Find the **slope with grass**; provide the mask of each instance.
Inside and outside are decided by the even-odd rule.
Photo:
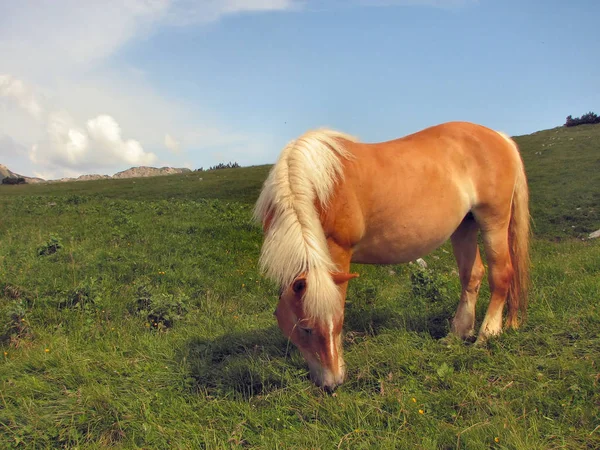
[[[277,290],[256,271],[262,231],[250,221],[252,205],[269,168],[265,166],[133,180],[109,180],[39,186],[2,186],[0,190],[0,293],[0,448],[74,447],[171,448],[598,448],[600,444],[600,339],[597,331],[600,325],[600,243],[578,239],[598,224],[598,170],[600,127],[554,129],[519,138],[530,181],[537,236],[533,243],[533,288],[528,320],[519,332],[508,332],[479,349],[455,341],[445,346],[438,338],[445,335],[460,291],[450,247],[446,244],[427,259],[431,271],[411,266],[354,266],[362,276],[350,285],[344,335],[349,380],[333,396],[325,395],[306,379],[306,366],[297,352],[281,335],[272,316]],[[477,313],[479,322],[486,310],[488,290],[483,287]]]
[[[575,237],[584,238],[591,232],[600,228],[600,124],[571,127],[560,127],[514,138],[521,150],[526,167],[531,191],[531,210],[534,221],[534,231],[536,235],[551,238]]]

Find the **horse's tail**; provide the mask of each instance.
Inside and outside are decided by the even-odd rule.
[[[530,231],[529,192],[523,163],[517,147],[513,140],[504,136],[511,144],[517,153],[518,167],[511,208],[511,215],[508,232],[509,250],[514,273],[508,294],[508,307],[506,327],[518,328],[518,314],[520,310],[523,321],[526,317],[526,313],[528,300],[530,261],[529,249]]]

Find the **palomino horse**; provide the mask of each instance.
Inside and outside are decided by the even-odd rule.
[[[450,238],[459,270],[462,292],[451,327],[453,333],[464,339],[474,335],[476,299],[485,270],[478,250],[477,235],[481,232],[489,269],[490,302],[478,336],[479,341],[501,332],[503,308],[508,299],[507,327],[517,328],[519,309],[523,314],[526,308],[529,262],[529,226],[528,191],[523,164],[516,144],[506,135],[478,125],[462,122],[453,122],[432,127],[403,138],[381,143],[365,144],[347,135],[329,130],[310,131],[287,145],[269,174],[255,207],[255,218],[262,222],[265,233],[260,262],[264,272],[281,287],[280,296],[275,315],[282,331],[299,349],[308,363],[313,382],[329,391],[342,383],[345,375],[341,338],[347,282],[358,275],[349,273],[350,263],[393,264],[408,262],[431,252]]]

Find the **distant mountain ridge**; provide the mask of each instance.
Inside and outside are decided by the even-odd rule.
[[[143,166],[138,167],[134,167],[114,174],[112,178],[127,178],[146,177],[166,175],[176,174],[187,173],[191,172],[191,169],[185,168],[178,168],[166,167],[158,168]]]
[[[44,180],[40,178],[32,177],[27,177],[13,172],[4,165],[0,164],[0,184],[4,178],[23,178],[26,183],[32,183],[30,184],[44,182]]]
[[[40,178],[26,177],[15,173],[11,171],[5,166],[0,163],[0,182],[5,178],[23,178],[28,183],[34,183],[49,182],[53,183],[58,182],[84,181],[104,179],[120,179],[158,176],[176,174],[187,173],[191,172],[191,169],[183,168],[163,167],[159,168],[143,166],[130,168],[126,170],[116,173],[112,176],[108,175],[92,174],[88,174],[82,175],[76,178],[64,178],[53,180],[45,180]]]

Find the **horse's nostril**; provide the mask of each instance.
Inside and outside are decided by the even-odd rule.
[[[326,385],[322,386],[322,388],[325,392],[329,394],[333,394],[337,386],[336,385],[330,386],[332,385]]]

